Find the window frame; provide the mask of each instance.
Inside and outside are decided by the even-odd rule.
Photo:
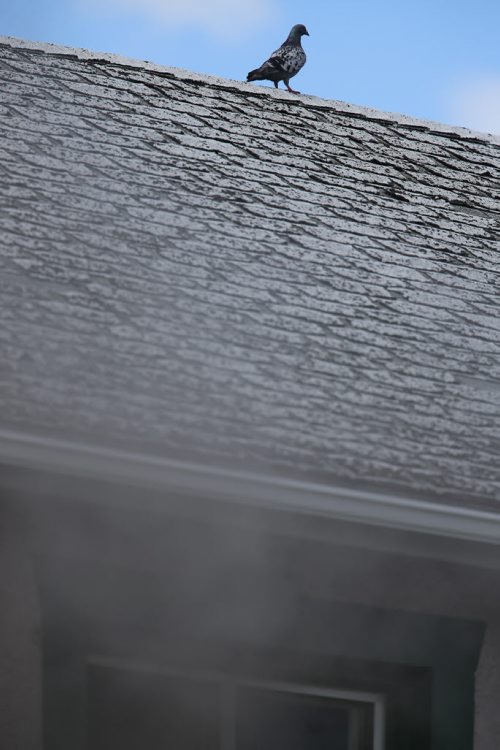
[[[113,658],[91,655],[86,663],[88,667],[106,668],[162,675],[166,677],[189,679],[198,682],[216,684],[220,687],[221,700],[220,707],[220,716],[221,738],[220,750],[236,750],[236,703],[238,690],[244,688],[270,692],[287,693],[299,696],[315,697],[368,705],[373,707],[373,741],[371,750],[384,750],[385,744],[386,700],[384,694],[362,690],[348,690],[290,681],[256,680],[216,671],[176,669],[163,665],[159,667],[151,664],[120,658]]]

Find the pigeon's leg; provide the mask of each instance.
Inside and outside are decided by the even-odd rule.
[[[285,82],[286,87],[289,92],[292,93],[296,94],[300,94],[300,92],[295,90],[290,87],[289,83]]]
[[[278,83],[278,81],[274,81],[274,84],[275,88],[279,88]]]

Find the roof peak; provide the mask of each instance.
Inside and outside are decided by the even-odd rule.
[[[96,52],[85,49],[44,42],[37,42],[9,36],[0,36],[0,44],[14,48],[30,50],[54,55],[74,57],[79,60],[100,61],[114,65],[170,75],[180,80],[193,81],[211,86],[228,88],[258,95],[286,100],[307,107],[328,109],[358,117],[363,117],[369,120],[391,122],[405,127],[418,129],[468,140],[476,140],[500,145],[500,136],[472,130],[464,127],[450,125],[397,113],[393,113],[337,100],[331,100],[303,94],[299,97],[291,97],[288,92],[270,87],[252,86],[245,82],[220,77],[213,75],[197,73],[184,69],[126,57],[119,54]]]

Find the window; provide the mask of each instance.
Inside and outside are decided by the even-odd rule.
[[[235,750],[277,750],[283,748],[287,750],[382,750],[383,728],[383,702],[380,696],[332,691],[322,691],[302,686],[278,685],[238,686],[236,690],[237,699],[235,715]]]
[[[164,750],[170,748],[183,750],[383,750],[383,698],[374,694],[329,690],[299,685],[245,681],[220,675],[185,674],[172,672],[161,673],[145,669],[127,668],[96,661],[89,670],[89,718],[87,746],[93,750]]]

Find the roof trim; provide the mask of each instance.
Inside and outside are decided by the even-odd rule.
[[[412,128],[426,130],[437,134],[450,135],[468,140],[477,140],[500,145],[500,135],[490,134],[413,117],[402,114],[385,112],[368,107],[359,106],[336,100],[328,100],[313,96],[302,95],[291,99],[290,94],[286,91],[204,74],[199,74],[179,68],[161,65],[122,56],[117,54],[97,52],[50,43],[31,41],[9,36],[0,36],[0,44],[14,48],[43,52],[47,54],[71,56],[81,60],[101,62],[144,70],[174,77],[178,79],[238,90],[247,94],[260,95],[283,100],[297,102],[307,107],[330,109],[339,112],[378,121],[390,122]]]
[[[0,429],[0,464],[26,469],[36,469],[62,474],[120,482],[132,486],[182,492],[198,497],[205,497],[258,507],[404,531],[416,532],[466,541],[500,545],[500,514],[417,500],[405,497],[287,479],[283,477],[256,474],[199,464],[42,437]]]

